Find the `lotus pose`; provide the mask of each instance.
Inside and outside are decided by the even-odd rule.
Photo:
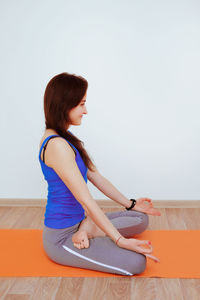
[[[100,236],[106,236],[105,232],[100,229],[92,220],[90,217],[88,217],[82,221],[78,230],[72,237],[72,240],[74,244],[74,246],[78,248],[78,249],[87,248],[89,247],[89,239],[92,238]],[[161,215],[159,211],[153,207],[152,200],[148,198],[139,198],[136,202],[135,209],[133,210],[136,210],[147,213],[152,215],[159,216]],[[150,250],[150,251],[139,246],[145,244],[145,241],[142,241],[134,239],[135,241],[135,251],[141,252],[142,253],[157,262],[161,261],[160,260],[154,256],[146,253],[151,252],[152,252],[152,246],[150,240],[147,244],[151,249]],[[121,241],[120,241],[121,245],[127,245],[131,251],[133,248],[133,239],[127,241],[122,239]],[[145,201],[149,202],[149,205],[146,204]],[[120,239],[123,237],[121,235]],[[118,242],[119,244],[119,239]],[[122,243],[124,242],[125,244]]]
[[[62,73],[53,77],[46,86],[44,97],[45,130],[40,142],[39,160],[44,177],[48,185],[47,203],[44,217],[43,244],[47,256],[53,261],[59,264],[104,272],[127,275],[139,274],[145,270],[147,257],[158,263],[159,259],[152,255],[153,248],[150,241],[146,240],[135,239],[134,235],[141,233],[148,227],[149,219],[148,215],[161,216],[160,212],[153,207],[152,200],[148,198],[128,199],[107,179],[100,173],[84,147],[84,143],[69,130],[70,126],[80,126],[83,116],[87,114],[86,106],[88,83],[86,79],[74,74]],[[122,206],[122,210],[104,213],[93,198],[87,186],[88,180],[105,195]]]

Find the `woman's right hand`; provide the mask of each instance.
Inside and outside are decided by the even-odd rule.
[[[146,240],[139,240],[132,238],[127,239],[127,238],[122,237],[118,240],[117,244],[119,247],[134,251],[138,253],[144,254],[145,256],[150,258],[156,262],[160,262],[160,260],[154,256],[149,253],[152,253],[153,249],[152,245]],[[142,247],[142,245],[145,245],[151,248],[148,248],[150,249]]]

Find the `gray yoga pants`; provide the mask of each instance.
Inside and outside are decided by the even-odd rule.
[[[123,275],[133,275],[142,273],[146,267],[146,256],[140,253],[122,248],[118,247],[109,236],[101,237],[97,237],[90,239],[90,243],[89,248],[78,249],[74,247],[72,240],[72,236],[78,229],[81,222],[73,226],[61,229],[56,229],[50,228],[44,225],[43,234],[43,247],[48,257],[53,261],[59,264],[69,266],[83,268],[98,271]],[[112,223],[124,237],[131,237],[142,232],[147,228],[149,221],[148,215],[144,213],[136,211],[132,211],[122,210],[124,211],[110,212],[105,213]]]

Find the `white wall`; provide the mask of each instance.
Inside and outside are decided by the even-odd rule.
[[[1,107],[0,111],[1,149],[0,198],[45,198],[47,194],[47,185],[43,178],[38,159],[38,145],[44,129],[43,102],[43,94],[48,81],[57,74],[65,71],[84,76],[89,82],[87,102],[88,115],[83,118],[81,126],[71,126],[71,131],[84,141],[87,150],[94,160],[100,172],[107,178],[127,197],[149,197],[156,200],[200,200],[200,143],[199,139],[200,121],[199,115],[200,107],[200,2],[193,0],[180,1],[176,0],[164,1],[157,0],[115,1],[106,0],[96,1],[29,1],[5,1],[0,2],[1,38],[0,57]],[[108,199],[89,182],[88,186],[95,199]]]

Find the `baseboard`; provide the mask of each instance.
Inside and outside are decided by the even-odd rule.
[[[3,206],[10,207],[45,207],[47,202],[46,199],[19,199],[1,198],[0,201],[0,206],[3,207]],[[153,200],[154,207],[161,208],[200,208],[200,200]],[[106,200],[96,199],[96,201],[100,207],[107,207],[105,208],[113,207],[117,207],[116,208],[121,207],[123,207],[114,201],[110,200]]]

